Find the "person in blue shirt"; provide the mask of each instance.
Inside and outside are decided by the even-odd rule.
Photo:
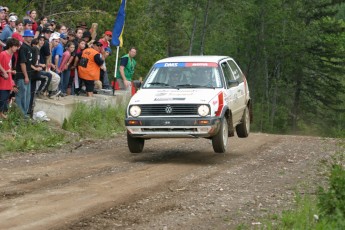
[[[12,37],[12,35],[16,26],[16,21],[18,20],[17,16],[13,15],[10,17],[9,18],[9,24],[5,27],[0,35],[0,44],[3,48],[4,47],[6,46],[6,42],[8,39],[8,38]]]

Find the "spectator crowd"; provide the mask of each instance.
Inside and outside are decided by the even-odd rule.
[[[109,82],[105,61],[111,53],[110,44],[112,37],[112,31],[105,31],[99,39],[96,38],[97,24],[93,23],[90,29],[85,23],[80,23],[75,30],[64,24],[58,23],[53,19],[42,15],[37,21],[37,10],[29,10],[24,17],[20,17],[14,13],[10,13],[8,7],[0,6],[0,119],[6,119],[8,109],[14,99],[18,107],[25,117],[32,117],[35,99],[49,100],[49,98],[64,97],[68,95],[75,95],[86,94],[86,96],[92,96],[97,89],[111,89]]]

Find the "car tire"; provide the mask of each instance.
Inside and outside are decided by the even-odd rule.
[[[224,116],[221,121],[220,129],[219,129],[217,134],[216,135],[212,137],[212,144],[213,148],[216,153],[223,153],[225,152],[227,148],[228,136],[228,123],[226,118]]]
[[[250,115],[248,107],[246,107],[243,113],[242,119],[240,125],[239,123],[236,127],[237,136],[240,138],[245,138],[249,136],[250,128]]]
[[[127,134],[127,142],[129,150],[132,153],[141,153],[143,151],[145,140],[141,138],[137,138],[133,137],[128,133]]]

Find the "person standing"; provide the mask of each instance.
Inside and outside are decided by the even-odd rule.
[[[7,50],[1,52],[0,55],[0,66],[4,69],[5,73],[0,72],[0,118],[4,119],[8,118],[7,117],[6,113],[8,109],[8,102],[10,95],[11,91],[12,91],[16,92],[17,90],[14,83],[12,78],[12,74],[15,74],[15,72],[12,68],[12,61],[11,61],[13,53],[15,53],[20,46],[20,45],[19,41],[13,38],[11,38],[7,40],[6,44]]]
[[[94,41],[92,47],[88,48],[83,51],[80,61],[79,60],[78,73],[79,77],[83,80],[86,87],[86,92],[88,97],[92,97],[93,96],[94,86],[95,86],[94,81],[99,80],[100,80],[100,71],[102,64],[103,66],[104,61],[101,56],[100,52],[102,44],[100,42],[96,41]]]
[[[34,32],[35,33],[38,27],[38,25],[36,21],[37,13],[37,11],[35,10],[31,10],[29,16],[29,18],[32,23],[32,29]]]
[[[120,61],[120,65],[118,69],[116,79],[119,84],[119,88],[123,90],[131,90],[131,83],[134,72],[135,66],[136,66],[136,62],[134,58],[136,55],[137,51],[135,47],[131,47],[128,54],[122,56]]]
[[[19,50],[18,60],[16,66],[16,70],[15,81],[17,88],[18,86],[18,91],[16,97],[16,103],[21,111],[25,117],[29,117],[27,114],[30,102],[30,80],[33,69],[31,68],[33,57],[31,46],[32,39],[34,38],[34,34],[33,30],[25,30],[23,35],[24,41]]]
[[[60,84],[61,96],[67,96],[67,91],[70,79],[70,75],[71,71],[70,67],[71,63],[73,60],[72,53],[74,52],[75,48],[75,46],[73,42],[68,42],[66,46],[66,51],[63,53],[61,63],[59,67],[58,68],[58,72],[61,73],[61,79]]]
[[[17,16],[12,15],[14,16],[9,17],[9,24],[5,27],[0,35],[0,45],[3,47],[5,47],[7,39],[11,37],[14,32],[14,30],[16,26],[16,21],[18,20]]]
[[[16,27],[15,31],[12,35],[12,38],[14,38],[20,41],[20,43],[21,45],[24,41],[22,34],[24,29],[24,26],[22,21],[21,20],[17,20],[16,23]]]

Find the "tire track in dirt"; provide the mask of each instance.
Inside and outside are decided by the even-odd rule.
[[[81,219],[91,217],[111,207],[135,200],[163,190],[183,176],[191,174],[195,170],[214,164],[224,164],[234,159],[237,163],[248,160],[256,149],[275,141],[279,140],[278,136],[254,135],[246,139],[230,138],[230,153],[222,155],[214,154],[208,140],[203,139],[197,140],[186,139],[157,140],[147,141],[144,154],[131,155],[123,144],[125,140],[123,136],[107,146],[102,146],[108,150],[93,148],[85,149],[81,148],[71,153],[68,149],[57,154],[40,156],[36,155],[25,157],[16,163],[16,159],[1,161],[0,192],[3,196],[0,202],[0,229],[41,229],[56,228],[69,225]],[[9,161],[10,168],[6,166]],[[30,164],[26,164],[27,158]]]

